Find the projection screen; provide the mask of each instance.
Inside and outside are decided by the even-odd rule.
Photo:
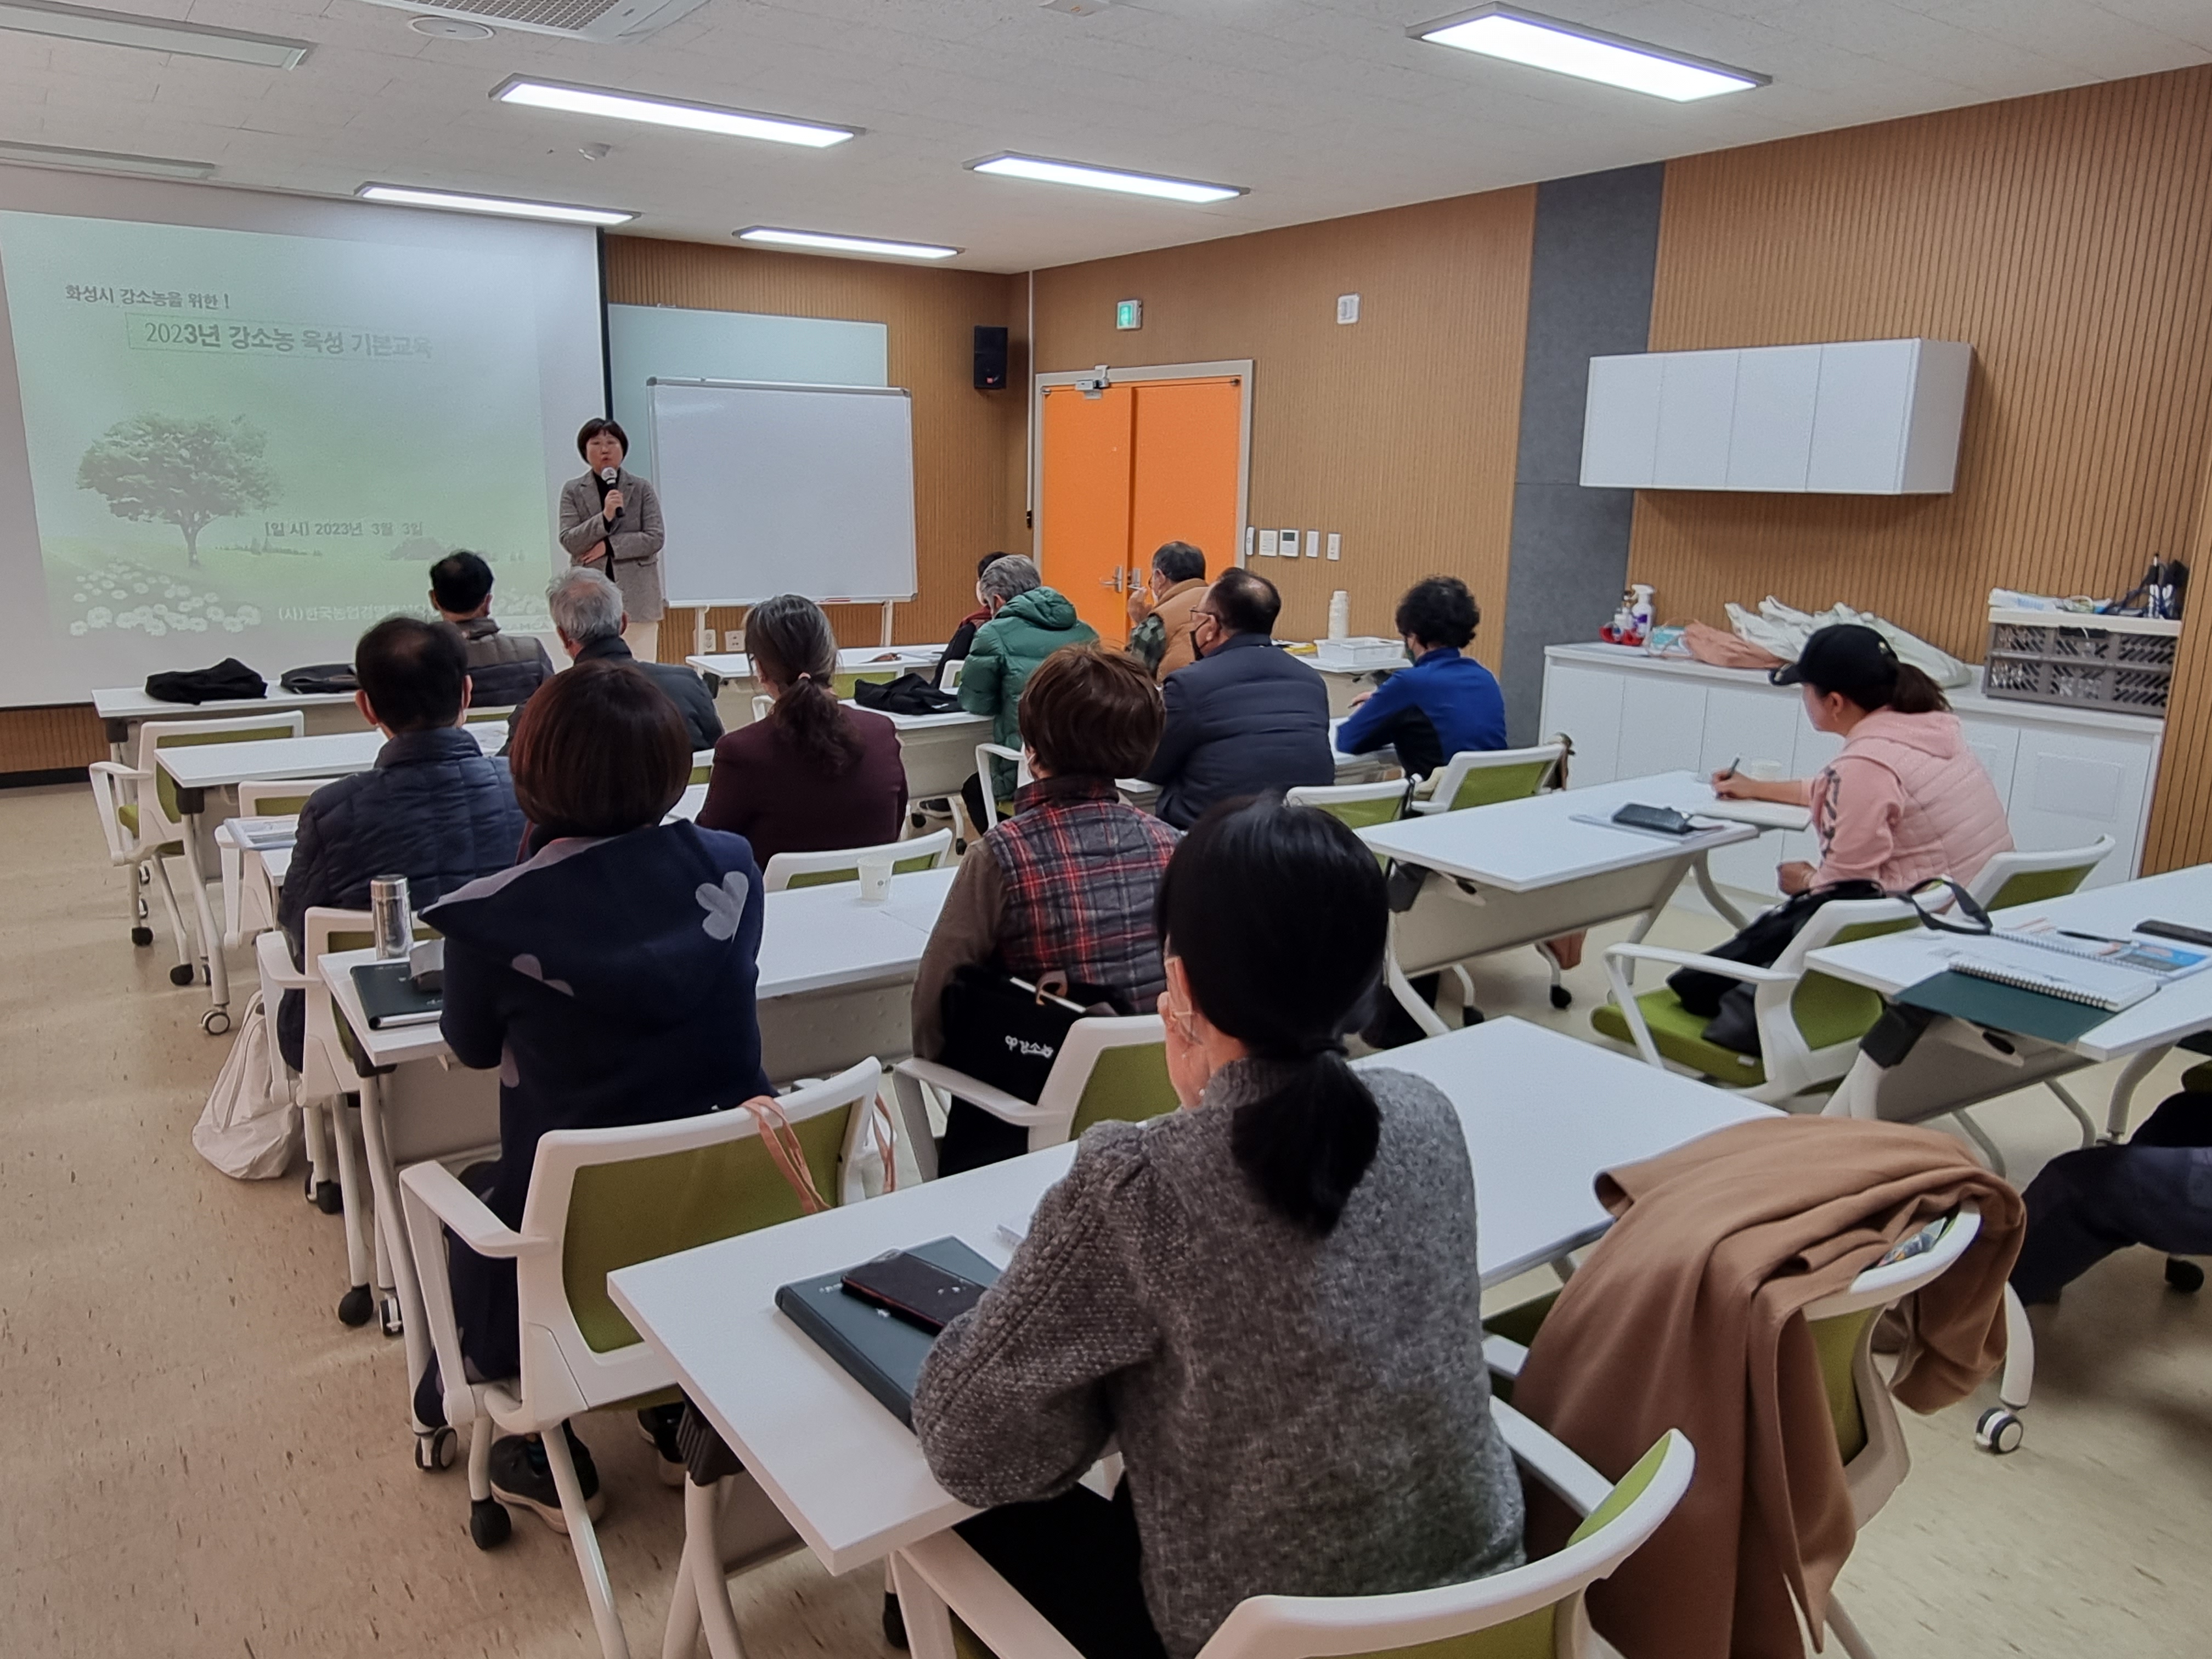
[[[271,679],[295,665],[345,660],[368,624],[395,611],[424,612],[430,562],[459,547],[482,553],[495,572],[495,614],[511,632],[544,629],[544,586],[557,562],[553,508],[560,481],[580,471],[575,428],[605,407],[598,255],[591,230],[221,189],[0,169],[0,580],[9,597],[0,705],[83,702],[96,687],[138,684],[149,672],[239,657]]]

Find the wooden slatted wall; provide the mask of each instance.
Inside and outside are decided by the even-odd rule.
[[[1252,358],[1255,362],[1249,515],[1256,525],[1340,531],[1344,559],[1254,562],[1284,592],[1283,637],[1314,637],[1325,629],[1330,592],[1349,591],[1354,633],[1389,633],[1395,599],[1413,580],[1437,570],[1459,574],[1474,588],[1486,617],[1476,653],[1497,665],[1505,593],[1535,191],[1519,188],[1038,272],[1036,276],[1037,366],[1042,372]],[[1125,333],[1113,327],[1115,301],[1144,301],[1142,329]],[[1360,321],[1346,327],[1334,320],[1338,295],[1361,294]]]
[[[1972,661],[1983,657],[1990,587],[2106,595],[2131,586],[2153,556],[2212,556],[2200,515],[2212,432],[2212,70],[2200,68],[1680,160],[1668,167],[1651,339],[1653,350],[1913,336],[1966,340],[1977,351],[1956,490],[1948,495],[1889,498],[1647,491],[1638,496],[1631,573],[1656,587],[1662,616],[1724,623],[1723,602],[1753,604],[1768,592],[1807,609],[1841,600],[1878,611]],[[2211,856],[2212,734],[2198,708],[2212,687],[2211,582],[2191,623],[2148,854],[2150,869]]]
[[[89,703],[0,708],[0,775],[40,772],[81,767],[107,757],[109,752],[102,727]]]
[[[2181,554],[2192,526],[2212,407],[2212,72],[2197,69],[1675,161],[1668,168],[1650,343],[1655,350],[1917,336],[1969,341],[1976,354],[1956,491],[1942,496],[1873,497],[1650,491],[1638,495],[1632,560],[1634,579],[1655,585],[1665,616],[1723,622],[1723,602],[1753,603],[1768,592],[1808,609],[1843,599],[1881,612],[1961,656],[1981,659],[1990,586],[2105,594],[2130,585],[2154,556]]]
[[[607,242],[607,299],[611,303],[668,306],[878,322],[889,325],[889,380],[913,392],[920,599],[896,610],[896,637],[902,641],[942,641],[972,606],[975,562],[991,550],[1028,551],[1021,463],[1024,410],[1018,389],[981,393],[972,387],[972,328],[976,325],[1009,325],[1017,337],[1008,380],[1017,389],[1025,375],[1018,337],[1024,328],[1024,278],[619,236]],[[836,606],[834,619],[845,644],[872,644],[878,638],[880,609]],[[662,628],[659,655],[678,662],[692,649],[685,613]],[[741,610],[710,611],[708,623],[720,632],[741,625]]]

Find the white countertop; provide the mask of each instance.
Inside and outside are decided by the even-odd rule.
[[[1977,719],[1998,719],[2116,732],[2139,737],[2156,736],[2163,726],[2162,719],[2148,715],[1988,697],[1980,691],[1980,669],[1972,685],[1944,690],[1954,712]],[[1546,647],[1547,659],[1574,665],[1643,672],[1794,696],[1796,689],[1772,686],[1765,671],[1722,667],[1685,657],[1654,658],[1639,647],[1589,643]]]

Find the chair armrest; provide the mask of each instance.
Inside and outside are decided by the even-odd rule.
[[[1605,954],[1608,960],[1652,961],[1716,974],[1754,984],[1794,982],[1797,976],[1785,972],[1697,953],[1651,945],[1623,943],[1607,946]]]
[[[1082,1656],[1048,1620],[1012,1587],[956,1532],[946,1530],[904,1547],[894,1556],[894,1572],[903,1604],[910,1600],[908,1583],[917,1577],[943,1606],[956,1613],[991,1652],[1002,1655],[1018,1654],[1025,1659],[1082,1659]]]
[[[934,1062],[909,1058],[898,1063],[894,1070],[981,1109],[1005,1121],[1024,1127],[1064,1116],[1064,1111],[1042,1107],[995,1088],[953,1068]]]
[[[401,1173],[401,1182],[408,1193],[473,1251],[481,1256],[510,1258],[524,1254],[533,1245],[546,1243],[518,1233],[502,1224],[481,1199],[441,1164],[428,1163],[410,1166]]]
[[[1522,1345],[1503,1336],[1486,1334],[1483,1340],[1483,1353],[1486,1368],[1492,1373],[1510,1379],[1517,1379],[1528,1356],[1528,1349]]]
[[[1510,1406],[1493,1398],[1492,1405],[1492,1418],[1516,1459],[1580,1516],[1586,1516],[1609,1497],[1613,1485],[1569,1448]]]
[[[151,773],[110,761],[93,763],[87,769],[95,806],[112,864],[120,865],[130,861],[131,850],[126,844],[118,813],[124,784],[136,786],[150,781]]]
[[[307,990],[314,981],[312,974],[293,967],[289,943],[283,933],[273,929],[258,935],[254,941],[258,969],[264,988]]]

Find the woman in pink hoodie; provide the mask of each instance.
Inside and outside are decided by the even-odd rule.
[[[1870,627],[1840,623],[1813,633],[1797,662],[1772,672],[1777,684],[1802,684],[1807,714],[1816,729],[1844,738],[1844,748],[1811,780],[1761,782],[1731,773],[1715,775],[1713,787],[1719,796],[1808,805],[1822,854],[1818,867],[1798,861],[1780,866],[1778,881],[1784,894],[1796,894],[1863,880],[1893,893],[1941,875],[1969,883],[1992,857],[2014,847],[2002,803],[1937,685],[1920,669],[1900,663],[1887,641]]]

